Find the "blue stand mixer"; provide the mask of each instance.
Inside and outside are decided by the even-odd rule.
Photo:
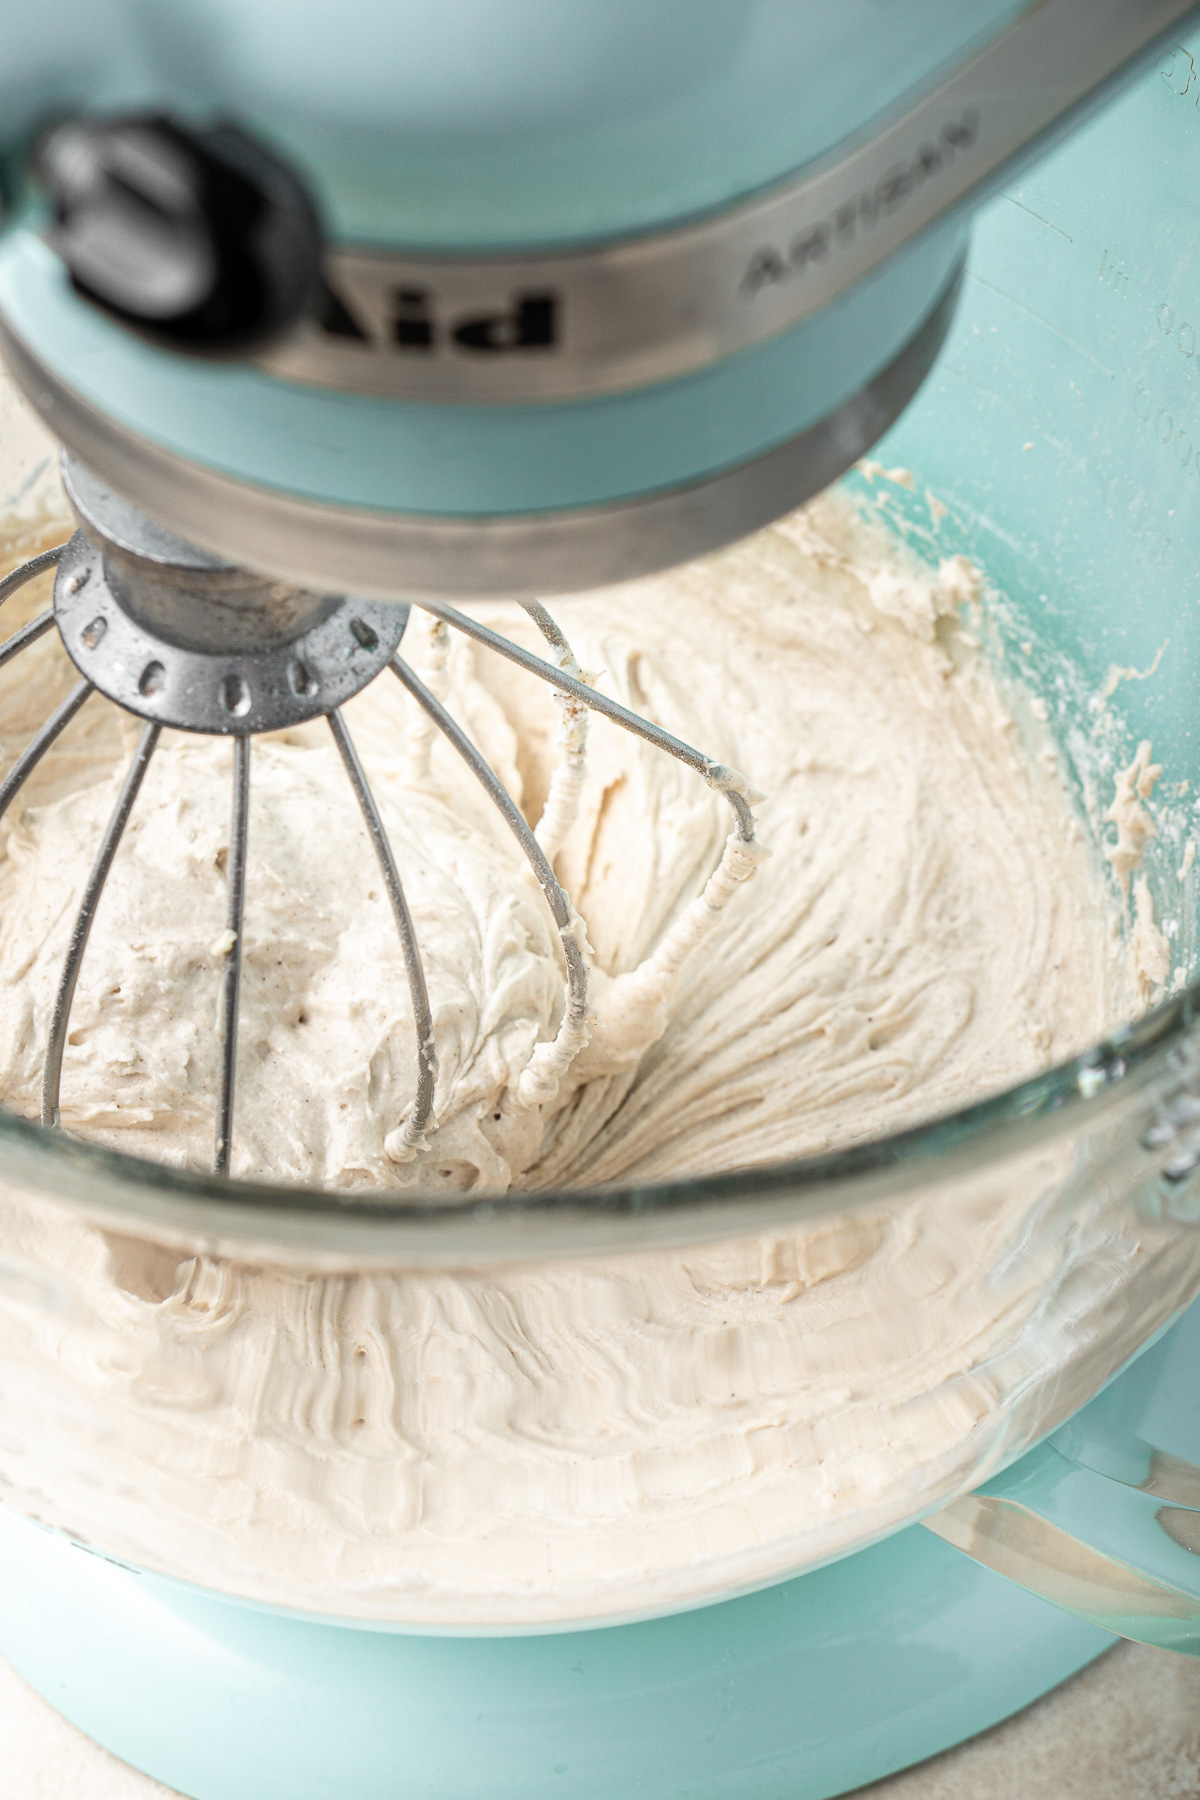
[[[937,547],[976,555],[1013,608],[1013,633],[1053,645],[1098,684],[1111,664],[1147,670],[1166,632],[1182,651],[1157,684],[1128,684],[1127,729],[1198,781],[1189,699],[1200,424],[1192,428],[1200,285],[1193,215],[1200,63],[1176,0],[886,4],[616,3],[584,13],[535,0],[384,7],[109,6],[18,5],[1,82],[8,230],[0,249],[0,347],[16,382],[69,452],[81,518],[147,561],[163,543],[199,547],[188,570],[235,567],[373,604],[586,589],[666,566],[742,536],[826,487],[875,444],[950,507]],[[550,1631],[445,1633],[294,1612],[190,1585],[5,1508],[0,1514],[0,1649],[51,1702],[114,1752],[195,1800],[682,1794],[713,1800],[825,1800],[943,1749],[1025,1705],[1124,1636],[1200,1650],[1200,1417],[1195,1402],[1200,1147],[1193,944],[1184,926],[1190,985],[1112,1043],[940,1128],[936,1141],[782,1175],[745,1197],[718,1182],[563,1214],[547,1254],[711,1236],[729,1222],[786,1217],[821,1195],[922,1178],[922,1158],[1000,1155],[1016,1131],[1075,1146],[1080,1181],[1109,1187],[1182,1261],[1151,1303],[1133,1305],[996,1473],[904,1530],[826,1566],[683,1613]],[[334,1218],[197,1176],[158,1187],[130,1160],[74,1148],[4,1116],[0,1176],[154,1233],[187,1230],[260,1256],[353,1233],[372,1255],[447,1257],[446,1217]],[[453,1217],[484,1259],[530,1222],[499,1204]],[[897,489],[897,515],[917,521],[920,495]]]

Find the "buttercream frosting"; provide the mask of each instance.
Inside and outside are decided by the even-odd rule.
[[[320,725],[255,745],[235,1170],[387,1194],[563,1188],[738,1170],[897,1132],[1000,1090],[1099,1038],[1165,980],[1147,933],[1132,967],[1120,920],[1153,776],[1149,752],[1121,779],[1111,881],[1033,707],[985,653],[981,575],[964,557],[924,567],[840,500],[827,500],[701,565],[554,607],[576,669],[758,788],[760,854],[732,849],[726,796],[659,750],[557,702],[538,681],[415,614],[404,649],[536,824],[587,938],[591,1013],[583,1042],[530,1082],[564,1025],[562,940],[510,831],[462,763],[391,682],[381,681],[345,710],[396,850],[426,960],[439,1060],[435,1130],[414,1157],[401,1139],[414,1088],[413,1024],[391,915],[335,752]],[[911,1184],[894,1201],[690,1249],[540,1261],[468,1274],[415,1269],[307,1274],[107,1233],[9,1185],[0,1196],[0,1490],[24,1510],[130,1560],[262,1600],[425,1627],[562,1623],[685,1604],[803,1567],[909,1519],[1043,1430],[1106,1358],[1112,1367],[1200,1276],[1199,1253],[1135,1220],[1118,1188],[1080,1192],[1071,1141]],[[168,1161],[204,1163],[211,1135],[228,832],[229,747],[175,739],[159,751],[105,894],[75,1005],[63,1081],[64,1121],[79,1135]],[[93,701],[10,818],[0,870],[0,1091],[32,1112],[53,989],[80,881],[113,797],[134,728]],[[49,639],[5,698],[6,749],[44,715],[68,677]],[[495,607],[490,623],[545,651],[527,612]]]

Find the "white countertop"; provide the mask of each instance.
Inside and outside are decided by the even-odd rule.
[[[860,1800],[1196,1800],[1200,1793],[1200,1660],[1124,1644],[1075,1679],[1022,1714],[957,1750],[860,1792]],[[0,1743],[3,1747],[3,1800],[171,1800],[168,1790],[125,1767],[67,1725],[0,1661]]]

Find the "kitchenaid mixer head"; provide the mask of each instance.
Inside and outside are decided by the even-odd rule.
[[[561,944],[566,984],[561,1020],[553,1039],[537,1044],[513,1091],[513,1105],[529,1108],[554,1099],[561,1079],[589,1039],[588,948],[580,920],[554,872],[553,859],[574,819],[583,782],[587,714],[592,709],[692,768],[728,801],[735,821],[718,869],[651,958],[650,979],[665,979],[712,927],[735,886],[752,874],[762,853],[754,838],[753,795],[741,777],[595,690],[583,678],[565,636],[540,602],[522,603],[556,658],[551,664],[455,609],[430,600],[420,603],[434,619],[443,657],[448,625],[549,683],[561,700],[560,758],[535,832],[476,746],[399,651],[411,608],[348,596],[322,596],[239,568],[174,536],[111,492],[87,470],[64,458],[64,485],[82,527],[68,541],[25,562],[0,583],[0,605],[32,577],[56,565],[54,605],[0,644],[0,668],[53,628],[82,678],[17,757],[0,786],[0,820],[31,773],[94,692],[146,722],[87,881],[58,984],[43,1067],[41,1119],[47,1127],[59,1127],[61,1074],[76,986],[103,888],[163,729],[233,738],[234,756],[220,1032],[220,1074],[213,1171],[225,1175],[230,1167],[249,826],[250,746],[253,736],[326,718],[373,848],[401,944],[416,1036],[416,1081],[412,1105],[385,1145],[393,1164],[411,1162],[426,1150],[433,1131],[437,1061],[434,1023],[418,939],[389,836],[340,708],[387,669],[465,762],[513,834],[544,897]]]
[[[0,264],[0,348],[25,393],[69,450],[114,489],[188,540],[317,592],[460,597],[585,590],[685,561],[779,518],[845,472],[895,420],[929,373],[953,314],[964,259],[967,210],[1013,173],[1014,161],[1132,72],[1189,10],[1191,0],[923,0],[900,10],[849,0],[832,17],[823,0],[667,0],[547,9],[540,0],[308,4],[281,29],[268,1],[208,0],[202,26],[173,0],[113,0],[101,19],[84,0],[16,0],[14,50],[0,73],[0,161],[12,200]]]

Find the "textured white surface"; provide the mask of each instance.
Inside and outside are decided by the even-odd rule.
[[[4,1800],[161,1800],[169,1791],[119,1762],[66,1722],[17,1677],[6,1662],[0,1662],[0,1778]]]
[[[1195,1800],[1200,1793],[1200,1661],[1126,1644],[1025,1713],[957,1750],[859,1793],[871,1800]],[[0,1661],[0,1776],[4,1800],[163,1800],[169,1791],[117,1762],[60,1719]]]
[[[930,566],[830,497],[719,556],[657,578],[561,603],[561,621],[599,688],[761,787],[762,854],[729,847],[730,806],[688,767],[601,719],[590,728],[577,820],[563,836],[555,867],[591,939],[590,1023],[569,1057],[550,1054],[564,1006],[560,937],[510,830],[452,748],[428,742],[423,717],[392,680],[380,679],[344,708],[402,873],[424,962],[439,1068],[429,1153],[395,1161],[415,1088],[414,1023],[399,941],[370,845],[323,722],[254,744],[233,1173],[347,1189],[496,1190],[684,1177],[842,1147],[971,1103],[1074,1053],[1135,1012],[1170,968],[1149,912],[1143,924],[1152,982],[1131,981],[1114,893],[1029,702],[1004,692],[978,642],[980,576],[961,556]],[[158,750],[107,882],[74,999],[62,1090],[63,1123],[80,1136],[174,1164],[208,1167],[219,1054],[216,1034],[230,830],[230,745],[169,734]],[[36,1117],[64,936],[129,758],[130,721],[95,699],[34,771],[0,830],[0,1092],[14,1110]],[[555,781],[558,709],[548,687],[456,637],[448,649],[416,622],[403,646],[533,822]],[[51,635],[0,677],[0,734],[15,754],[78,679]],[[1155,825],[1143,806],[1157,770],[1129,770],[1119,874],[1127,882]],[[538,647],[538,631],[518,609],[498,611],[503,630]],[[45,597],[33,588],[4,613],[13,626]]]

